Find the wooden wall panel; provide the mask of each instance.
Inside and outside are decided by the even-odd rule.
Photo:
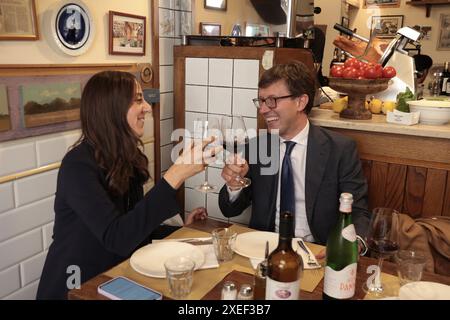
[[[371,173],[372,165],[372,161],[363,159],[361,159],[361,163],[364,174],[367,181],[367,183],[370,187]]]
[[[421,216],[423,204],[423,200],[425,188],[427,169],[425,168],[409,166],[407,171],[407,175],[405,191],[405,195],[403,207],[403,213],[408,213],[412,218],[417,218]]]
[[[445,216],[450,216],[450,171],[448,171],[447,174],[447,181],[446,190],[444,198],[444,202],[442,211],[442,215]]]
[[[425,192],[423,205],[422,212],[422,216],[439,216],[442,214],[442,210],[445,192],[447,176],[447,171],[445,170],[428,169],[425,187]]]
[[[403,212],[403,204],[406,179],[407,166],[395,164],[389,164],[386,184],[385,195],[385,207],[393,208],[400,212]]]
[[[385,205],[385,191],[388,169],[388,164],[383,162],[373,161],[372,163],[372,167],[370,179],[369,190],[369,209],[371,210],[376,207],[383,206]]]

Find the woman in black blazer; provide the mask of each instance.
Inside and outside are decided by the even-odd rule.
[[[141,149],[143,145],[140,139],[144,133],[145,114],[151,111],[151,106],[144,101],[141,87],[133,75],[125,72],[107,71],[95,75],[87,82],[82,95],[80,112],[82,135],[73,148],[65,155],[59,170],[54,208],[55,214],[53,241],[49,249],[37,293],[37,299],[66,299],[69,290],[116,265],[130,256],[136,249],[150,242],[152,232],[158,228],[163,221],[181,212],[176,201],[176,191],[186,179],[202,171],[205,165],[221,148],[214,148],[208,157],[204,151],[205,145],[212,141],[206,141],[202,144],[188,147],[168,170],[160,181],[144,196],[143,191],[143,184],[149,179],[148,160]],[[203,217],[204,211],[198,209],[185,222],[191,222],[194,216]]]

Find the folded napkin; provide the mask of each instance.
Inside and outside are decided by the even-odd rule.
[[[303,240],[299,238],[295,238],[294,241],[302,241],[305,245],[308,251],[310,256],[310,260],[308,260],[308,256],[300,246],[293,246],[294,250],[301,256],[304,264],[304,269],[316,269],[321,268],[321,267],[312,251],[310,249]],[[250,262],[251,262],[253,268],[256,269],[257,265],[264,259],[258,259],[250,258]],[[311,265],[306,262],[311,261],[316,263],[316,265]]]
[[[203,251],[205,257],[205,261],[203,265],[202,265],[200,269],[204,269],[217,268],[219,267],[219,263],[215,254],[213,245],[212,244],[209,244],[205,245],[201,245],[197,246]]]

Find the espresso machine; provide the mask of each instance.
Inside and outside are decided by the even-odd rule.
[[[408,53],[406,49],[406,45],[411,45],[417,48],[419,45],[419,40],[421,36],[421,32],[409,27],[403,27],[398,30],[394,39],[389,44],[378,62],[380,64],[384,67],[387,66],[391,66],[395,68],[397,73],[396,77],[392,78],[392,82],[387,89],[379,93],[373,95],[374,97],[384,101],[395,101],[398,93],[406,91],[407,86],[414,94],[416,91],[416,71],[414,60]],[[354,37],[368,44],[366,48],[370,47],[372,39],[367,39],[354,33],[353,31],[337,24],[333,27],[342,33],[351,37]],[[350,57],[352,55],[347,53]]]

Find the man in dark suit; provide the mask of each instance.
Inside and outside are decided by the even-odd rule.
[[[367,185],[362,169],[355,142],[347,137],[311,124],[307,116],[312,107],[315,90],[314,80],[306,66],[299,61],[283,65],[277,65],[264,73],[259,82],[258,98],[254,99],[255,105],[265,120],[269,131],[269,135],[260,135],[253,143],[258,139],[258,147],[267,148],[273,163],[263,164],[260,157],[254,162],[255,154],[248,152],[250,163],[244,160],[241,164],[226,164],[222,172],[222,176],[226,182],[219,194],[219,205],[224,216],[233,217],[242,213],[251,204],[252,212],[249,226],[259,230],[278,231],[279,213],[289,208],[295,212],[295,237],[302,237],[308,241],[325,244],[330,230],[338,222],[339,199],[341,192],[350,192],[354,198],[352,216],[358,238],[365,237],[370,217],[367,207]],[[238,176],[247,176],[253,181],[248,188],[240,188]],[[276,162],[276,167],[273,174],[265,174],[263,170]],[[269,140],[275,136],[278,140],[277,131],[279,135],[279,141],[271,149]],[[289,165],[285,164],[286,149],[288,150]],[[288,166],[290,171],[284,171]],[[260,149],[258,155],[262,154]]]

